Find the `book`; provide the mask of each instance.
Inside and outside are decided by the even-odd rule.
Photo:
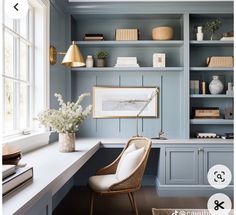
[[[199,94],[200,92],[200,81],[198,80],[190,80],[190,94]]]
[[[234,133],[226,133],[220,137],[223,139],[234,139]]]
[[[103,34],[85,34],[85,37],[103,37]]]
[[[85,34],[84,40],[89,41],[99,41],[104,40],[103,34]]]
[[[13,191],[18,188],[22,186],[27,182],[31,180],[33,177],[33,167],[27,167],[23,168],[16,168],[16,172],[12,175],[8,177],[2,181],[2,195],[4,196],[12,191]]]
[[[2,179],[4,179],[9,176],[15,173],[16,171],[16,165],[11,165],[5,164],[7,165],[2,165]]]
[[[87,41],[101,41],[105,38],[101,37],[84,37],[84,40]]]

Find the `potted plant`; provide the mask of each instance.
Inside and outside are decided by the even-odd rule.
[[[211,33],[210,41],[211,40],[213,40],[214,34],[217,30],[219,30],[222,24],[221,20],[219,19],[215,19],[215,20],[207,22],[204,27],[204,30],[207,32]]]
[[[79,127],[86,117],[91,113],[92,107],[91,105],[88,106],[83,110],[82,106],[80,105],[84,98],[90,95],[91,94],[83,94],[79,96],[76,102],[69,102],[65,103],[63,100],[62,96],[59,94],[55,94],[59,103],[59,109],[49,109],[45,110],[40,113],[39,114],[37,120],[46,127],[53,128],[51,129],[59,133],[59,151],[62,152],[71,152],[75,150],[75,132],[79,130]]]
[[[100,51],[96,54],[96,58],[95,61],[96,67],[105,67],[106,63],[105,65],[105,60],[108,56],[108,52],[104,51]]]

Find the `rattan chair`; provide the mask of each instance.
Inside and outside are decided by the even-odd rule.
[[[134,210],[136,215],[138,215],[137,205],[136,204],[134,196],[134,192],[140,189],[142,179],[145,169],[149,154],[151,147],[152,142],[148,139],[144,137],[135,137],[130,139],[118,157],[109,165],[97,171],[96,176],[94,176],[90,177],[89,181],[89,185],[91,189],[90,215],[94,214],[93,213],[94,201],[94,196],[95,194],[104,195],[123,194],[127,193],[133,210]],[[114,183],[106,189],[100,189],[92,185],[92,178],[98,176],[104,177],[114,174],[112,175],[116,174],[117,167],[120,160],[123,154],[128,147],[134,143],[136,148],[140,149],[140,148],[144,147],[144,152],[138,164],[135,168],[130,174],[129,176],[120,181]]]

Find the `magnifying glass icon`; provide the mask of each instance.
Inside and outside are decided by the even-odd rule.
[[[222,180],[222,175],[221,174],[217,174],[217,178]]]

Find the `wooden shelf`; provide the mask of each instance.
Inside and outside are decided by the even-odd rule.
[[[233,124],[234,120],[218,119],[191,119],[190,122],[192,124],[214,124],[218,125],[216,124],[222,125],[220,124],[224,125],[229,124],[229,125]]]
[[[202,95],[204,94],[192,94],[191,93],[190,98],[234,98],[234,96],[232,95],[221,94],[217,95],[208,94]]]
[[[75,41],[75,43],[79,46],[118,46],[131,46],[136,47],[134,46],[143,47],[150,47],[154,46],[165,47],[180,47],[185,43],[181,40],[177,40],[161,41],[147,40],[129,41],[114,41],[110,40],[112,41]]]
[[[198,72],[203,71],[210,71],[214,72],[215,71],[228,71],[232,72],[234,68],[232,67],[190,67],[190,71],[200,71]]]
[[[145,71],[150,72],[178,72],[183,71],[183,67],[168,67],[162,68],[144,67],[97,67],[89,68],[81,67],[79,68],[71,68],[72,71],[85,72],[141,72]]]
[[[234,41],[230,41],[214,40],[205,40],[201,41],[191,40],[190,43],[191,45],[198,46],[232,46],[233,48]]]

